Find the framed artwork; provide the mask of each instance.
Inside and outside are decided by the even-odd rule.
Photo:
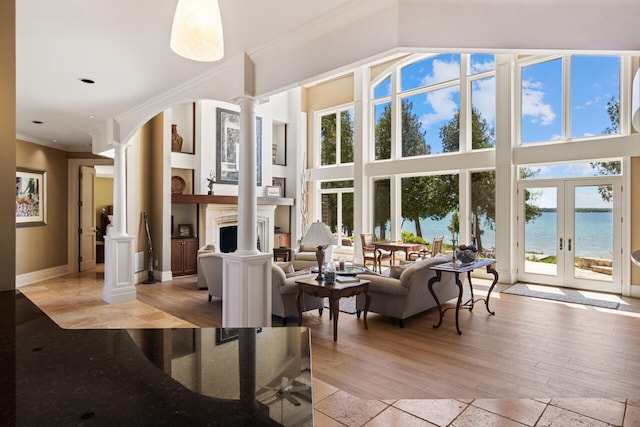
[[[33,170],[18,168],[16,171],[16,204],[15,208],[16,220],[16,226],[34,226],[46,224],[46,172],[42,171]]]
[[[216,328],[216,345],[218,345],[238,339],[238,328]],[[256,328],[257,333],[260,333],[263,329],[260,327]]]
[[[192,228],[191,224],[179,224],[178,227],[178,234],[179,238],[191,238],[192,236]]]
[[[217,182],[223,184],[237,184],[240,167],[239,160],[239,138],[240,128],[239,119],[240,117],[238,112],[217,108],[217,129],[216,162],[217,164],[216,177]],[[256,169],[257,185],[262,186],[262,154],[261,150],[262,142],[262,121],[260,117],[256,117]]]
[[[279,187],[280,189],[280,195],[284,197],[286,194],[286,178],[278,177],[272,177],[272,186]]]
[[[271,197],[281,197],[280,187],[274,186],[267,186],[266,189],[266,196]]]

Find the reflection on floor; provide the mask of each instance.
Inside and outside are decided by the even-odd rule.
[[[467,426],[577,426],[640,426],[640,398],[605,399],[601,398],[505,399],[428,399],[366,400],[350,394],[316,378],[313,382],[314,420],[315,426]],[[210,304],[206,303],[206,290],[196,290],[194,276],[152,285],[138,285],[138,301],[112,305],[104,303],[101,298],[103,275],[100,271],[70,275],[26,286],[19,289],[63,328],[127,328],[168,327],[221,326],[221,305],[219,301]],[[166,296],[161,303],[154,301],[155,307],[148,303],[151,294]],[[273,403],[285,405],[288,401],[277,399]],[[185,302],[190,300],[198,301],[198,305]]]

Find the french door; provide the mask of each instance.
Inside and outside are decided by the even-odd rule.
[[[522,281],[605,292],[621,293],[621,179],[617,177],[596,177],[590,178],[522,181],[518,183],[518,279]]]

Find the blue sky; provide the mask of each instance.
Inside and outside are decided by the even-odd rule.
[[[460,78],[460,54],[441,54],[406,66],[401,71],[400,90],[404,91],[431,85],[442,85],[438,89],[409,97],[413,104],[414,111],[419,117],[432,154],[442,153],[442,146],[439,140],[439,129],[451,120],[460,107],[460,85],[447,85],[446,82]],[[610,56],[593,57],[576,55],[571,58],[571,101],[568,107],[571,117],[569,138],[578,138],[601,135],[610,122],[607,112],[607,103],[612,97],[619,98],[620,65],[618,57]],[[563,65],[561,58],[522,67],[522,143],[562,140],[563,94],[562,85]],[[471,101],[491,127],[495,127],[495,77],[491,76],[472,80]],[[482,54],[472,54],[470,67],[472,78],[482,72],[495,69],[494,55]],[[388,79],[376,88],[375,97],[387,96],[390,92],[390,83]]]

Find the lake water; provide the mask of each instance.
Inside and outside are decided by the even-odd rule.
[[[589,256],[605,258],[612,258],[613,231],[612,226],[612,212],[577,212],[575,217],[576,229],[575,243],[573,242],[575,252],[577,256]],[[527,225],[525,238],[528,252],[548,254],[556,254],[557,230],[557,212],[543,212],[540,217]],[[451,215],[439,221],[427,219],[421,221],[423,238],[430,243],[434,237],[443,236],[446,244],[451,244],[451,233],[447,228],[451,223]],[[490,248],[495,247],[495,231],[490,229],[481,220],[481,228],[483,229],[482,242],[484,248]],[[405,221],[402,228],[407,231],[415,232],[414,224]]]

